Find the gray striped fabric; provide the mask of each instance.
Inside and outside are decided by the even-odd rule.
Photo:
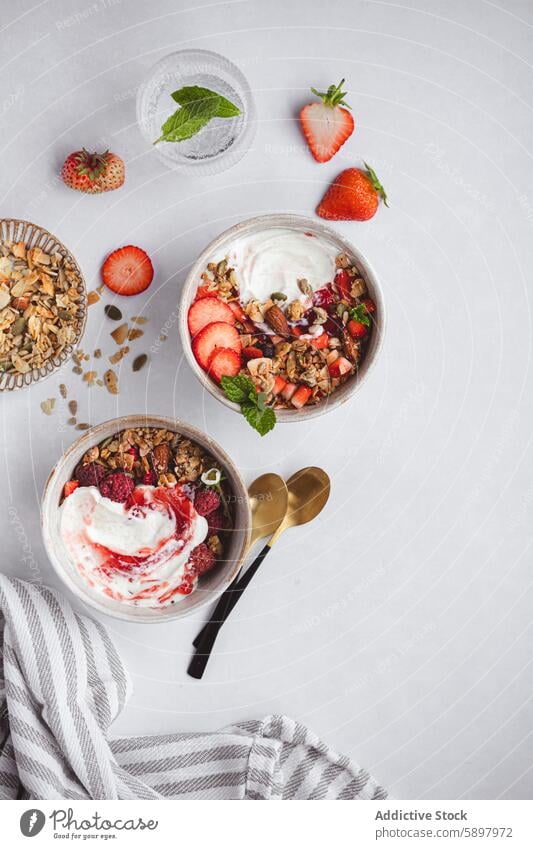
[[[0,799],[356,799],[384,799],[387,795],[366,772],[325,745],[305,727],[284,716],[272,716],[208,734],[182,734],[114,739],[108,736],[109,727],[129,698],[129,681],[121,660],[102,624],[76,614],[65,600],[50,588],[0,576]]]

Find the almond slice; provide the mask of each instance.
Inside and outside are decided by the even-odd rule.
[[[111,337],[113,338],[117,345],[122,345],[125,341],[128,335],[128,324],[124,323],[118,327],[110,333]]]

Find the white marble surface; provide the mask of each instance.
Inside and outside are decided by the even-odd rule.
[[[94,421],[143,410],[182,417],[212,434],[232,454],[249,481],[266,469],[287,473],[311,462],[325,466],[333,480],[333,496],[319,523],[284,537],[225,628],[206,678],[200,684],[184,674],[200,619],[154,628],[106,621],[133,675],[135,693],[115,730],[128,733],[213,728],[241,718],[282,711],[308,723],[329,742],[367,766],[398,798],[531,798],[533,776],[531,722],[531,523],[533,511],[530,269],[533,261],[533,187],[531,163],[533,6],[524,0],[462,3],[458,0],[243,2],[52,0],[35,3],[7,1],[2,5],[0,214],[31,219],[56,233],[77,254],[90,288],[98,284],[100,265],[108,250],[133,241],[149,251],[158,270],[155,283],[124,310],[133,315],[145,307],[151,319],[138,353],[152,346],[172,312],[187,268],[206,242],[233,222],[270,210],[311,214],[328,181],[344,167],[368,160],[382,177],[391,201],[371,222],[338,225],[367,255],[381,276],[390,322],[380,363],[354,402],[310,424],[285,425],[263,441],[198,386],[183,358],[174,332],[137,377],[124,365],[118,400],[97,387],[87,391],[67,366],[62,376],[80,404],[80,419]],[[213,178],[193,179],[164,169],[135,127],[134,91],[155,60],[187,45],[213,49],[231,56],[248,76],[257,100],[259,123],[254,149],[236,168]],[[38,402],[59,392],[55,378],[32,390],[1,398],[4,571],[57,584],[39,538],[39,499],[49,468],[75,435],[65,424],[64,403],[50,419],[41,414]],[[319,167],[306,151],[295,117],[311,85],[323,87],[345,75],[356,120],[356,134],[332,162]],[[99,197],[86,197],[64,188],[57,175],[65,154],[82,146],[110,146],[128,162],[125,189]],[[100,306],[92,307],[85,346],[113,350]]]

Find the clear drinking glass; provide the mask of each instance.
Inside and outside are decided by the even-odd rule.
[[[168,166],[185,172],[209,175],[215,174],[235,165],[252,145],[256,127],[255,107],[249,84],[240,70],[226,58],[214,52],[203,50],[182,50],[169,55],[158,62],[152,69],[148,77],[140,86],[137,95],[137,119],[143,136],[151,144],[160,137],[162,124],[179,107],[170,94],[183,86],[198,86],[207,88],[224,96],[240,109],[241,114],[231,118],[214,118],[193,137],[181,142],[159,142],[154,148],[158,155]]]

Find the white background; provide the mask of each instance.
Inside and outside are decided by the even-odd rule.
[[[134,678],[134,696],[113,729],[118,733],[211,729],[241,719],[282,711],[306,723],[331,744],[370,769],[393,795],[406,798],[531,798],[531,525],[533,506],[531,471],[531,316],[529,292],[533,252],[533,191],[531,162],[533,3],[514,1],[319,2],[282,0],[198,3],[189,0],[4,3],[1,16],[0,215],[31,219],[54,232],[76,254],[91,289],[98,285],[102,259],[122,244],[137,243],[151,254],[158,273],[149,291],[123,306],[126,316],[145,311],[151,321],[134,351],[147,352],[172,314],[187,268],[207,242],[230,224],[259,213],[286,211],[311,214],[329,181],[344,167],[371,162],[390,194],[390,210],[382,208],[371,222],[338,225],[376,266],[390,314],[384,350],[367,384],[350,404],[311,423],[281,426],[264,440],[202,390],[182,358],[174,327],[146,370],[134,375],[125,361],[118,400],[99,388],[87,389],[67,365],[62,374],[31,390],[1,398],[4,571],[59,586],[45,557],[39,530],[39,500],[50,467],[77,434],[65,425],[64,401],[48,419],[38,405],[65,381],[80,405],[80,419],[95,423],[122,413],[149,412],[180,416],[208,432],[229,451],[249,481],[267,469],[289,474],[305,464],[323,465],[333,480],[332,498],[319,522],[283,537],[224,629],[203,682],[192,681],[184,674],[201,617],[162,627],[136,626],[105,620]],[[211,178],[189,178],[166,169],[141,138],[135,122],[134,91],[155,61],[173,50],[192,46],[216,50],[232,57],[249,79],[258,105],[258,129],[253,151],[233,170]],[[354,136],[328,165],[316,164],[304,145],[295,117],[313,85],[321,88],[346,76],[357,127]],[[65,155],[83,146],[112,148],[126,160],[127,185],[119,192],[93,198],[69,191],[56,178]],[[100,304],[91,308],[84,348],[114,350]]]

